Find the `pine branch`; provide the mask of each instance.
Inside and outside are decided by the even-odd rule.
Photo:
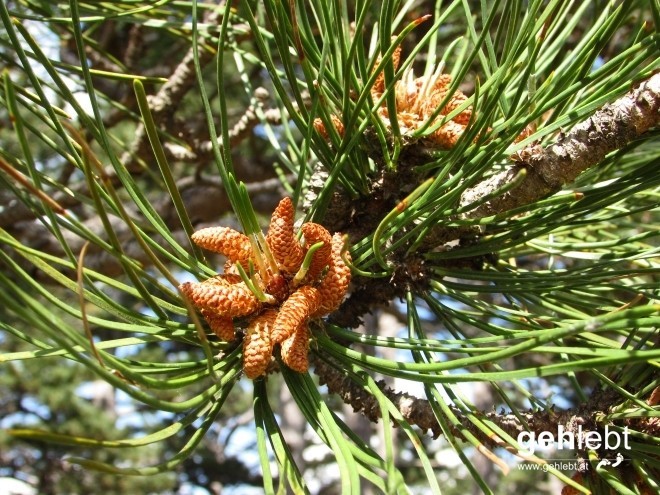
[[[606,105],[585,121],[577,125],[555,143],[544,148],[531,146],[521,151],[524,160],[489,178],[463,194],[459,206],[467,206],[512,181],[522,168],[527,171],[526,179],[514,190],[493,199],[466,213],[463,217],[472,219],[490,216],[531,203],[558,191],[565,185],[573,181],[584,171],[599,164],[607,154],[623,148],[660,123],[660,72],[641,83],[614,103]]]
[[[655,74],[613,103],[603,107],[587,120],[579,124],[555,143],[544,148],[532,147],[525,149],[526,161],[513,164],[503,171],[485,180],[462,195],[460,203],[466,205],[476,201],[510,182],[523,169],[527,170],[527,177],[517,188],[491,200],[464,214],[463,218],[481,218],[497,214],[538,200],[556,192],[588,168],[598,165],[607,154],[624,147],[660,123],[660,74]],[[356,277],[356,286],[341,308],[331,318],[334,323],[349,327],[357,327],[363,314],[402,295],[409,286],[424,286],[424,272],[399,266],[390,279]],[[322,384],[327,384],[330,392],[337,394],[348,404],[374,422],[380,415],[377,400],[331,366],[316,359],[316,371]],[[440,428],[428,401],[389,389],[382,383],[383,390],[409,422],[432,432],[434,438],[440,434]],[[600,407],[592,410],[583,408],[557,413],[550,411],[525,415],[528,427],[539,432],[561,424],[567,427],[577,418],[584,423],[591,421],[595,412],[604,410]],[[470,228],[444,228],[440,226],[430,233],[422,249],[429,250],[467,234],[474,235]],[[522,431],[523,425],[513,416],[488,413],[487,417],[512,434]],[[334,207],[342,214],[330,216],[331,222],[344,223],[345,231],[351,232],[352,228],[364,230],[364,225],[354,226],[346,222],[346,214],[340,206]],[[342,204],[341,194],[336,194],[333,202],[336,206]],[[472,425],[464,416],[460,415],[465,427]],[[481,435],[482,441],[487,444],[493,441]],[[590,404],[597,404],[597,399],[593,398]],[[419,260],[407,260],[409,264]]]
[[[178,186],[188,189],[188,196],[194,203],[191,208],[208,213],[199,218],[200,223],[213,215],[229,211],[230,204],[224,191],[220,182],[210,178],[201,178],[201,170],[208,165],[212,152],[211,141],[203,141],[195,146],[193,151],[174,143],[166,142],[162,145],[172,160],[197,164],[197,170],[192,182],[189,177],[184,177]],[[22,202],[14,201],[14,195],[0,195],[0,227],[10,229],[20,222],[32,220],[37,217],[37,213]],[[249,137],[256,126],[261,122],[254,105],[250,105],[229,132],[230,147],[234,148]],[[74,208],[80,205],[80,201],[68,192],[54,194],[52,198],[65,208]],[[263,107],[264,118],[273,125],[280,125],[281,115],[278,109]],[[143,125],[140,124],[132,147],[150,146],[143,132]],[[266,179],[250,184],[256,193],[264,190],[260,182],[268,183],[267,189],[274,190],[280,188],[271,181],[278,179]],[[71,185],[70,189],[79,195],[88,196],[88,191],[86,183]],[[165,208],[159,209],[165,217],[176,216],[175,211],[165,211],[165,209],[173,210],[171,201],[165,199]],[[106,173],[115,187],[122,187],[116,175],[111,169],[106,169]],[[262,88],[257,88],[254,95],[262,104],[269,95]],[[140,167],[131,171],[133,176],[138,176],[146,171]],[[204,193],[208,188],[209,183],[213,184],[211,195]],[[150,148],[143,151],[143,158],[147,160],[147,154],[152,152]],[[249,170],[242,175],[254,177],[253,171]],[[217,201],[217,194],[222,195],[222,201]],[[273,198],[269,207],[277,202]],[[190,218],[196,218],[193,211]],[[127,154],[121,159],[129,159]],[[205,205],[199,205],[202,200]],[[290,176],[289,181],[294,177]]]
[[[492,411],[470,411],[473,415],[481,419],[491,421],[511,437],[515,438],[524,431],[535,433],[558,431],[560,425],[565,431],[577,434],[579,426],[583,433],[600,430],[596,417],[605,413],[614,405],[621,401],[621,397],[613,391],[597,389],[592,395],[589,401],[577,407],[561,411],[555,409],[519,411],[515,414]],[[351,406],[354,412],[360,413],[372,422],[377,423],[381,417],[381,411],[377,398],[353,381],[341,371],[341,365],[313,356],[314,369],[320,380],[320,384],[327,386],[329,392],[339,395],[345,403]],[[396,407],[407,422],[431,434],[434,439],[442,435],[442,429],[428,400],[419,398],[405,392],[396,391],[389,387],[381,380],[376,383],[381,390]],[[459,421],[461,427],[451,426],[451,435],[463,440],[462,429],[470,432],[489,448],[504,447],[508,444],[496,436],[490,436],[478,429],[462,410],[454,406],[449,406]],[[660,426],[651,418],[647,418],[635,426],[653,435],[660,433]],[[660,394],[657,388],[646,401],[650,406],[655,405]]]
[[[532,146],[520,152],[527,160],[512,164],[503,171],[492,176],[464,192],[460,200],[460,206],[468,205],[492,193],[510,182],[524,169],[528,174],[518,187],[463,214],[461,219],[477,219],[506,212],[511,209],[537,201],[560,190],[564,185],[575,180],[580,173],[599,164],[607,154],[626,146],[660,123],[660,73],[654,75],[614,102],[603,107],[556,142],[543,148]],[[428,278],[420,261],[423,254],[450,242],[455,243],[480,234],[475,227],[444,227],[441,223],[428,233],[414,258],[403,259],[399,253],[392,253],[392,259],[396,261],[396,269],[389,280],[374,278],[356,277],[353,291],[338,313],[337,320],[342,325],[356,327],[360,324],[360,316],[380,304],[402,296],[408,287],[424,288]],[[340,192],[335,193],[325,224],[329,229],[348,233],[351,238],[360,238],[365,231],[373,232],[385,213],[394,206],[386,202],[379,214],[374,214],[374,204],[381,205],[382,198],[393,191],[401,191],[402,185],[410,181],[410,170],[403,170],[399,173],[373,181],[380,188],[375,192],[376,198],[362,198],[352,208],[353,212],[370,212],[359,217],[360,223],[356,222],[356,215],[347,210],[348,199]],[[452,260],[452,266],[471,266],[480,260],[464,259]]]

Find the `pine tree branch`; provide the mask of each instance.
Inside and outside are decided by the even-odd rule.
[[[207,211],[198,221],[204,221],[212,215],[218,215],[218,211],[223,212],[228,211],[230,207],[226,194],[220,182],[210,178],[201,178],[201,170],[208,165],[212,152],[212,146],[210,140],[196,144],[194,151],[170,142],[164,142],[163,146],[170,158],[180,162],[197,163],[197,170],[194,177],[183,177],[177,185],[181,189],[186,187],[188,196],[197,208],[198,212]],[[15,201],[14,194],[0,194],[0,228],[12,229],[17,223],[35,219],[39,214],[20,201]],[[250,105],[229,132],[230,147],[234,148],[251,135],[255,127],[261,123],[254,105]],[[265,108],[263,104],[269,95],[263,88],[255,88],[255,97],[261,104],[265,119],[272,125],[278,125],[282,122],[279,109]],[[80,205],[80,201],[68,192],[53,193],[53,199],[63,207],[71,209]],[[259,183],[263,182],[268,184],[267,188],[272,190],[279,189],[274,183],[278,179],[266,179],[250,184],[256,193],[265,190]],[[176,216],[172,202],[166,198],[163,208],[159,210],[165,217]],[[84,196],[88,195],[88,187],[84,181],[68,187],[79,195]],[[113,169],[106,169],[106,173],[115,187],[122,187]],[[149,145],[139,129],[134,142],[134,146]],[[254,170],[244,170],[242,175],[255,178]],[[132,176],[143,174],[145,169],[133,170]],[[213,185],[211,194],[206,194],[209,184]],[[222,201],[217,202],[217,195],[222,196]],[[288,176],[290,183],[294,176]],[[201,201],[205,202],[205,206],[199,205]],[[152,153],[151,148],[144,152]],[[221,137],[218,142],[222,147]],[[192,213],[191,218],[196,217]]]
[[[507,184],[511,183],[523,168],[527,176],[517,188],[484,203],[462,215],[462,219],[478,219],[494,215],[529,204],[557,192],[565,185],[575,180],[582,172],[601,163],[607,154],[623,148],[660,123],[660,72],[639,84],[624,96],[598,110],[588,119],[574,127],[556,142],[544,148],[533,146],[523,149],[520,153],[526,160],[511,165],[505,170],[488,178],[465,192],[458,203],[460,207],[475,203]],[[425,246],[431,247],[459,237],[465,229],[444,229],[438,226],[425,240]]]
[[[206,223],[216,224],[218,218],[232,210],[225,188],[218,178],[206,178],[201,180],[191,176],[182,178],[177,181],[177,187],[181,194],[189,217],[194,225],[202,226]],[[19,208],[10,210],[14,213],[13,218],[6,212],[0,212],[0,220],[4,220],[8,223],[7,230],[23,244],[49,254],[64,256],[64,251],[58,238],[42,223],[31,219],[35,212],[25,207],[25,212]],[[246,188],[253,199],[256,210],[264,213],[271,212],[284,193],[281,178],[272,178],[246,184]],[[120,217],[110,216],[110,223],[126,255],[146,266],[151,265],[152,260],[144,251],[131,230]],[[116,256],[105,251],[95,244],[91,244],[85,258],[85,266],[107,276],[120,276],[123,272],[122,265]],[[166,196],[161,200],[154,203],[154,207],[165,223],[171,230],[173,237],[184,247],[190,243],[187,235],[181,227],[180,220],[170,198]],[[103,239],[107,238],[106,227],[97,214],[83,221],[86,228]],[[69,249],[74,253],[79,253],[86,240],[74,232],[64,229],[63,234]],[[49,283],[50,279],[37,272],[31,275],[45,283]],[[153,238],[167,250],[167,243],[155,234]],[[291,183],[295,181],[295,176],[290,175],[285,178]],[[28,220],[24,220],[22,216],[15,213],[24,213]],[[72,270],[68,275],[75,279],[75,274]],[[140,214],[135,214],[136,222],[139,222]],[[21,257],[17,255],[15,259],[20,262]],[[24,203],[15,201],[19,206]],[[4,221],[0,221],[1,228]]]
[[[498,214],[523,205],[531,203],[556,192],[588,168],[598,165],[607,154],[624,147],[660,123],[660,74],[655,74],[613,103],[606,105],[553,144],[543,148],[531,147],[521,154],[528,156],[525,161],[513,164],[504,171],[486,179],[463,194],[460,201],[461,206],[473,203],[511,182],[523,168],[527,171],[526,177],[517,188],[490,200],[464,214],[463,218],[476,219]],[[330,317],[334,323],[349,327],[357,327],[363,314],[402,295],[411,286],[423,284],[424,273],[399,266],[390,279],[356,277],[355,288],[339,310]],[[322,384],[327,384],[330,392],[337,394],[348,404],[371,420],[376,422],[380,414],[377,400],[335,368],[315,358],[316,370]],[[552,411],[523,414],[531,431],[555,431],[559,423],[568,428],[578,423],[592,425],[594,412],[604,410],[594,395],[589,403],[599,408],[571,410],[559,413]],[[389,389],[381,383],[384,392],[409,422],[431,432],[435,438],[441,431],[428,401]],[[439,226],[428,235],[421,250],[431,250],[447,242],[456,240],[467,234],[474,235],[470,228],[446,228]],[[341,194],[337,192],[330,210],[330,222],[350,233],[353,228],[363,230],[365,225],[352,226],[348,221]],[[483,414],[514,437],[525,427],[514,415]],[[464,427],[468,428],[487,445],[493,445],[493,440],[479,433],[461,411],[455,411]]]
[[[461,207],[474,203],[513,181],[522,169],[526,170],[526,177],[519,186],[464,213],[459,219],[477,219],[506,212],[511,209],[535,202],[556,192],[588,168],[598,165],[607,154],[626,146],[660,123],[660,72],[638,85],[624,96],[598,110],[588,119],[577,125],[555,143],[543,148],[532,146],[519,153],[527,160],[512,164],[503,171],[485,179],[480,183],[464,192],[459,203]],[[472,239],[480,232],[473,227],[449,227],[439,224],[427,234],[414,258],[402,258],[402,254],[394,252],[391,256],[396,268],[390,279],[355,277],[353,290],[337,314],[338,323],[355,328],[360,325],[360,316],[380,304],[402,296],[409,287],[424,288],[427,277],[421,260],[424,254],[451,242],[457,245],[463,239]],[[395,204],[394,192],[401,194],[402,184],[410,183],[410,170],[401,170],[395,174],[383,176],[374,182],[377,186],[372,197],[358,199],[347,212],[348,199],[340,192],[335,193],[324,224],[332,231],[342,231],[357,239],[374,230],[383,217]],[[452,260],[452,267],[480,264],[480,260],[465,259]]]
[[[172,117],[183,101],[183,97],[193,88],[196,82],[194,59],[194,51],[191,46],[172,74],[156,94],[149,98],[149,107],[156,125],[161,125],[170,130],[173,124]],[[125,151],[120,160],[126,169],[132,173],[140,173],[142,168],[139,164],[140,160],[150,161],[151,151],[150,144],[143,124],[139,123],[136,129],[134,138],[129,150]],[[203,67],[214,59],[215,53],[208,49],[199,51],[199,64]],[[217,23],[220,13],[219,9],[208,11],[204,21],[212,24]],[[114,170],[107,170],[108,177],[115,178]],[[200,38],[199,44],[204,46],[204,39]]]
[[[602,426],[597,421],[597,417],[607,412],[614,405],[621,401],[621,397],[611,390],[596,389],[588,401],[574,408],[558,411],[554,409],[520,411],[516,414],[492,411],[488,412],[475,410],[469,412],[479,419],[490,421],[499,427],[509,436],[515,438],[522,432],[532,432],[537,436],[543,432],[557,432],[560,426],[566,431],[575,435],[602,430]],[[327,385],[329,392],[339,395],[343,401],[375,424],[382,417],[378,399],[341,371],[341,365],[327,358],[312,355],[314,371],[319,377],[320,385]],[[406,421],[437,438],[444,433],[428,400],[418,398],[408,393],[396,391],[388,387],[383,380],[376,382],[383,393],[397,408]],[[451,411],[458,419],[460,426],[454,425],[450,426],[452,435],[465,441],[464,431],[468,431],[489,448],[502,447],[512,449],[502,438],[485,434],[467,416],[464,411],[455,406],[450,406]],[[655,418],[645,418],[633,425],[648,434],[657,435],[660,431],[660,424],[654,423]],[[646,401],[650,405],[654,405],[660,396],[657,388]]]

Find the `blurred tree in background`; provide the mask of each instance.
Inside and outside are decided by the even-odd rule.
[[[660,488],[658,245],[660,75],[659,1],[340,1],[132,2],[29,1],[1,2],[0,181],[0,492],[18,479],[30,493],[297,493],[622,493],[657,493]],[[254,236],[284,195],[293,198],[299,223],[312,221],[347,235],[353,282],[339,311],[310,323],[310,373],[295,373],[281,362],[277,345],[268,375],[251,382],[241,372],[245,322],[237,319],[237,341],[221,342],[177,289],[181,282],[206,279],[221,270],[224,260],[195,246],[189,237],[202,227],[224,225]],[[547,432],[604,435],[606,429],[629,437],[628,445],[539,448],[533,454],[520,440]]]

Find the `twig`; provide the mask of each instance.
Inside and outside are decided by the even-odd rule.
[[[169,79],[160,89],[157,94],[150,98],[150,110],[156,123],[162,123],[170,120],[183,100],[183,96],[196,84],[194,64],[193,49],[190,48]],[[135,137],[131,146],[121,157],[121,162],[131,173],[139,171],[139,159],[149,156],[150,146],[145,131],[144,126],[141,122],[136,128]],[[203,67],[213,59],[214,53],[209,50],[202,50],[199,54],[199,62]],[[205,22],[214,23],[220,14],[218,10],[211,10]],[[111,171],[109,176],[115,175]]]
[[[517,415],[501,412],[471,411],[478,418],[492,422],[513,438],[525,431],[537,434],[550,431],[557,431],[560,425],[567,431],[576,434],[580,431],[584,434],[590,431],[596,431],[600,428],[594,418],[613,404],[619,395],[597,391],[588,402],[578,407],[562,411],[552,409],[519,411]],[[326,357],[320,358],[313,354],[314,371],[319,377],[319,383],[327,386],[329,392],[339,395],[345,403],[351,406],[355,412],[362,414],[372,422],[377,423],[381,416],[381,410],[376,398],[342,372],[339,364],[334,364]],[[397,408],[406,421],[437,438],[442,435],[442,430],[428,400],[419,398],[405,392],[398,392],[389,387],[382,380],[376,383],[384,394]],[[462,427],[474,435],[488,448],[507,447],[506,443],[497,436],[489,436],[475,426],[459,408],[450,405],[451,410],[460,422]],[[451,426],[451,433],[458,438],[464,440],[459,428]]]
[[[265,105],[268,100],[270,95],[265,88],[259,87],[254,90],[254,97],[257,104],[251,104],[229,132],[229,146],[234,147],[251,135],[253,131],[261,121],[258,110],[264,111],[265,120],[274,125],[279,125],[281,122],[281,114],[279,109],[264,109]],[[206,157],[211,156],[213,148],[213,144],[210,140],[196,145],[197,157],[199,163],[196,174],[201,173],[202,168],[210,163],[206,160],[199,160],[200,157]],[[217,138],[218,146],[223,147],[222,138],[221,136]]]
[[[498,214],[536,201],[559,191],[564,185],[573,181],[584,171],[599,164],[607,154],[624,147],[660,123],[660,72],[643,82],[613,103],[604,106],[583,122],[577,125],[555,143],[543,148],[533,145],[519,152],[526,160],[511,165],[505,170],[492,176],[464,192],[459,203],[461,207],[476,202],[511,181],[524,168],[527,172],[526,177],[517,189],[496,197],[465,213],[462,217],[468,219],[476,219]],[[433,247],[460,236],[466,229],[448,229],[440,227],[432,231],[425,240],[425,246]]]

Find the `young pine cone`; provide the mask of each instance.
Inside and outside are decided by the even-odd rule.
[[[209,325],[211,329],[220,340],[229,342],[235,339],[235,330],[233,320],[231,317],[222,316],[212,311],[202,308],[201,313]]]
[[[186,282],[180,285],[180,289],[183,293],[196,307],[214,312],[220,316],[233,317],[237,317],[249,315],[259,309],[261,305],[259,301],[249,288],[242,282],[228,285],[224,285],[215,280],[221,276],[217,276],[202,282]]]
[[[323,278],[322,282],[318,287],[321,303],[318,309],[314,312],[313,317],[319,317],[332,312],[338,308],[342,301],[347,291],[351,278],[351,273],[350,268],[341,256],[344,248],[344,240],[342,234],[336,233],[332,238],[332,248],[330,262],[327,272]],[[350,254],[347,252],[343,255],[350,260]]]
[[[307,285],[303,285],[290,295],[288,299],[281,306],[273,327],[273,331],[271,337],[274,344],[282,342],[291,336],[298,328],[302,324],[316,311],[321,304],[320,293],[317,288]]]
[[[204,249],[221,254],[227,257],[232,264],[237,262],[247,269],[252,253],[252,249],[248,236],[227,227],[209,227],[200,230],[194,233],[191,238],[198,246]]]
[[[271,220],[266,239],[269,247],[280,269],[290,273],[295,273],[301,265],[304,258],[304,252],[294,233],[294,215],[295,215],[293,203],[289,197],[285,197],[279,203],[272,215]]]
[[[307,372],[309,363],[308,361],[309,341],[309,327],[305,321],[296,331],[281,344],[281,356],[284,363],[291,369],[297,372],[302,373]]]
[[[277,310],[273,309],[268,309],[251,320],[247,328],[243,343],[243,369],[246,376],[251,379],[255,379],[265,373],[271,360],[273,345],[270,334],[274,322],[277,315]]]
[[[319,242],[323,242],[322,246],[314,252],[306,277],[307,280],[316,281],[319,276],[329,263],[332,246],[331,247],[332,238],[326,228],[316,223],[309,222],[302,225],[300,229],[304,236],[304,241],[306,249]]]

